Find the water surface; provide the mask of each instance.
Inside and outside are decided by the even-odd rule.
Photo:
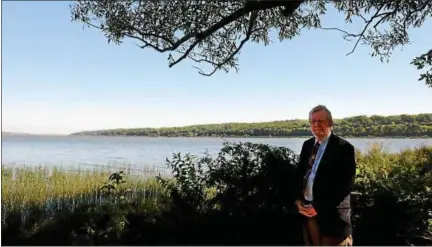
[[[164,137],[116,137],[94,136],[2,136],[2,164],[11,164],[31,166],[38,165],[75,167],[94,167],[98,165],[115,165],[126,164],[138,168],[147,166],[164,166],[166,157],[171,158],[174,152],[189,153],[202,156],[207,150],[211,155],[217,155],[225,139],[212,137],[189,138],[185,137],[174,138]],[[373,139],[347,138],[360,151],[366,151],[372,143],[379,143],[390,152],[396,152],[402,149],[416,147],[423,145],[432,145],[432,139]],[[225,138],[232,142],[247,142],[262,143],[290,148],[295,152],[299,154],[302,144],[307,138]]]

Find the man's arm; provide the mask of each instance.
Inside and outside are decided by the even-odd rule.
[[[331,186],[331,190],[328,194],[327,200],[325,202],[325,208],[329,209],[333,209],[337,207],[351,192],[354,186],[356,171],[355,152],[354,148],[350,143],[346,142],[341,145],[339,155],[339,161],[336,167],[335,175],[333,182]]]
[[[298,166],[295,173],[294,180],[294,184],[293,188],[294,190],[294,194],[296,198],[296,200],[304,198],[303,197],[302,189],[303,181],[303,177],[305,173],[306,168],[305,163],[307,158],[306,151],[306,145],[307,141],[306,140],[303,144],[300,154],[300,158]]]

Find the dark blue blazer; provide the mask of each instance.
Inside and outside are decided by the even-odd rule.
[[[316,174],[313,187],[313,205],[317,213],[317,221],[321,233],[325,235],[337,237],[347,237],[352,234],[350,193],[353,190],[356,171],[355,152],[354,146],[346,140],[332,133],[322,157],[318,168]],[[303,178],[306,172],[310,155],[316,138],[312,138],[305,141],[302,147],[296,178],[298,200],[303,198]]]

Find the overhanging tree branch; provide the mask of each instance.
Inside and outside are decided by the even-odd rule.
[[[210,18],[210,21],[184,13],[186,17],[182,25],[187,22],[194,23],[187,19],[194,18],[196,23],[203,23],[207,22],[210,25],[202,25],[202,27],[183,31],[184,35],[174,39],[170,37],[173,33],[160,32],[156,27],[166,25],[165,21],[161,20],[155,20],[160,24],[150,28],[146,28],[137,24],[141,15],[139,11],[145,12],[145,8],[149,9],[154,8],[159,3],[150,3],[150,1],[139,1],[137,8],[133,10],[129,9],[132,5],[131,3],[111,3],[102,0],[98,3],[90,1],[81,1],[71,10],[74,14],[74,20],[79,20],[91,26],[102,30],[109,36],[109,40],[115,40],[118,44],[123,36],[136,40],[143,44],[136,44],[141,48],[151,48],[156,51],[161,53],[170,52],[176,52],[181,54],[178,58],[174,58],[172,54],[169,55],[169,67],[173,67],[188,57],[193,61],[200,63],[206,63],[214,67],[212,71],[208,73],[199,72],[203,75],[212,75],[218,70],[224,68],[233,67],[238,68],[231,63],[247,41],[249,41],[253,32],[265,30],[261,28],[256,29],[252,28],[245,30],[245,37],[235,49],[227,49],[223,55],[215,56],[207,55],[203,56],[199,52],[192,52],[204,44],[209,44],[214,47],[206,48],[207,54],[211,52],[216,53],[216,38],[220,42],[228,44],[233,35],[224,35],[222,29],[230,25],[234,26],[235,32],[239,31],[238,25],[249,19],[252,26],[256,19],[263,18],[264,14],[259,15],[261,11],[277,8],[283,8],[279,14],[286,16],[294,13],[305,0],[281,1],[250,1],[233,1],[225,6],[229,11],[223,11],[217,14],[218,18],[205,16],[203,17]],[[87,12],[88,9],[96,9],[100,11],[93,11],[102,24],[97,25],[91,22]],[[190,1],[188,5],[193,4],[197,11],[203,8],[198,1]],[[183,6],[178,6],[178,8],[186,8],[186,1],[178,1],[172,0]],[[177,31],[183,30],[188,28],[184,26],[176,26]],[[247,14],[254,18],[246,18]],[[159,4],[162,6],[167,7],[166,4]],[[197,60],[196,56],[202,56]],[[232,50],[228,54],[227,50]],[[210,9],[204,11],[210,12]]]
[[[213,75],[218,69],[219,69],[236,55],[241,49],[245,43],[249,40],[251,35],[253,31],[253,27],[256,20],[257,16],[259,10],[255,10],[251,15],[250,18],[246,34],[245,38],[241,41],[239,46],[235,49],[235,51],[231,53],[232,54],[221,63],[215,64],[213,64],[215,68],[214,69],[213,71],[209,73],[205,73],[202,71],[198,72],[202,75],[209,76]],[[213,63],[210,61],[205,61],[211,63]]]
[[[355,51],[359,43],[364,37],[365,33],[374,20],[381,17],[381,19],[379,19],[374,27],[374,28],[388,16],[396,12],[396,8],[394,11],[390,12],[380,13],[380,12],[384,7],[386,5],[382,5],[378,7],[378,8],[371,18],[367,19],[362,15],[358,16],[365,22],[365,26],[363,27],[361,32],[356,34],[348,32],[339,28],[331,28],[321,27],[321,29],[326,30],[334,30],[342,32],[344,35],[344,39],[347,39],[352,37],[357,39],[355,44],[351,51],[346,54],[347,56],[353,54]]]
[[[193,38],[194,40],[193,42],[186,51],[181,57],[169,63],[169,67],[172,67],[180,62],[186,58],[189,54],[198,44],[223,27],[253,11],[249,26],[250,28],[247,32],[246,37],[241,43],[237,49],[232,53],[221,63],[210,63],[215,65],[214,70],[208,74],[200,72],[201,75],[212,75],[225,64],[235,56],[249,39],[252,32],[252,27],[254,22],[257,17],[258,12],[262,10],[273,8],[280,6],[285,6],[284,14],[286,14],[290,11],[295,11],[300,5],[304,1],[290,1],[289,4],[283,1],[247,1],[243,7],[235,12],[228,16],[223,18],[218,22],[204,31],[200,32],[191,33],[182,37],[175,43],[170,47],[166,48],[159,52],[173,51],[186,41]],[[204,59],[203,61],[209,62]]]
[[[361,41],[365,44],[371,46],[374,50],[371,56],[380,56],[381,62],[387,57],[387,61],[395,47],[410,43],[407,30],[411,27],[419,27],[424,21],[426,16],[432,16],[432,1],[428,0],[413,1],[395,0],[381,1],[377,0],[374,6],[369,5],[361,7],[353,14],[350,11],[347,18],[350,22],[352,17],[356,16],[362,19],[366,23],[360,33],[355,33],[344,30],[340,28],[330,28],[322,27],[323,30],[335,30],[343,33],[344,40],[349,40],[352,38],[357,38],[353,48],[347,55],[353,54]],[[363,12],[367,13],[371,9],[375,9],[374,13],[370,18],[366,18],[359,12],[363,8]],[[380,26],[384,24],[388,24],[390,31],[383,31],[379,30]],[[347,11],[346,5],[340,4],[338,9]]]
[[[411,63],[412,64],[418,69],[416,70],[422,70],[423,72],[420,76],[418,80],[420,81],[424,81],[424,82],[428,87],[432,88],[432,49],[429,50],[429,51],[414,59]]]
[[[124,0],[120,1],[102,0],[78,0],[71,9],[73,21],[79,21],[102,31],[109,41],[120,44],[125,37],[138,41],[140,49],[149,48],[161,53],[168,53],[168,66],[172,67],[187,59],[201,65],[208,65],[213,68],[208,72],[204,72],[202,66],[195,66],[201,75],[209,76],[220,70],[227,72],[232,69],[238,70],[238,57],[241,50],[247,42],[262,43],[267,46],[271,41],[269,31],[276,31],[280,41],[298,36],[303,28],[320,28],[326,30],[336,30],[342,33],[345,39],[350,41],[355,40],[353,48],[347,55],[353,54],[361,43],[373,48],[372,56],[379,56],[381,60],[389,58],[396,47],[410,43],[408,29],[422,26],[425,20],[432,16],[432,0],[349,0],[339,1],[317,0],[242,0],[220,1],[184,0],[156,1],[146,0]],[[321,16],[326,14],[328,5],[332,5],[346,16],[345,21],[350,24],[354,18],[358,18],[364,25],[360,32],[350,32],[347,28],[321,27]]]

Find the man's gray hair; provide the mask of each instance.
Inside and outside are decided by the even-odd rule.
[[[328,109],[325,105],[318,105],[313,108],[312,109],[309,113],[309,123],[311,120],[312,114],[316,112],[323,111],[325,111],[327,114],[327,119],[331,127],[332,125],[333,127],[333,121],[331,112]]]

